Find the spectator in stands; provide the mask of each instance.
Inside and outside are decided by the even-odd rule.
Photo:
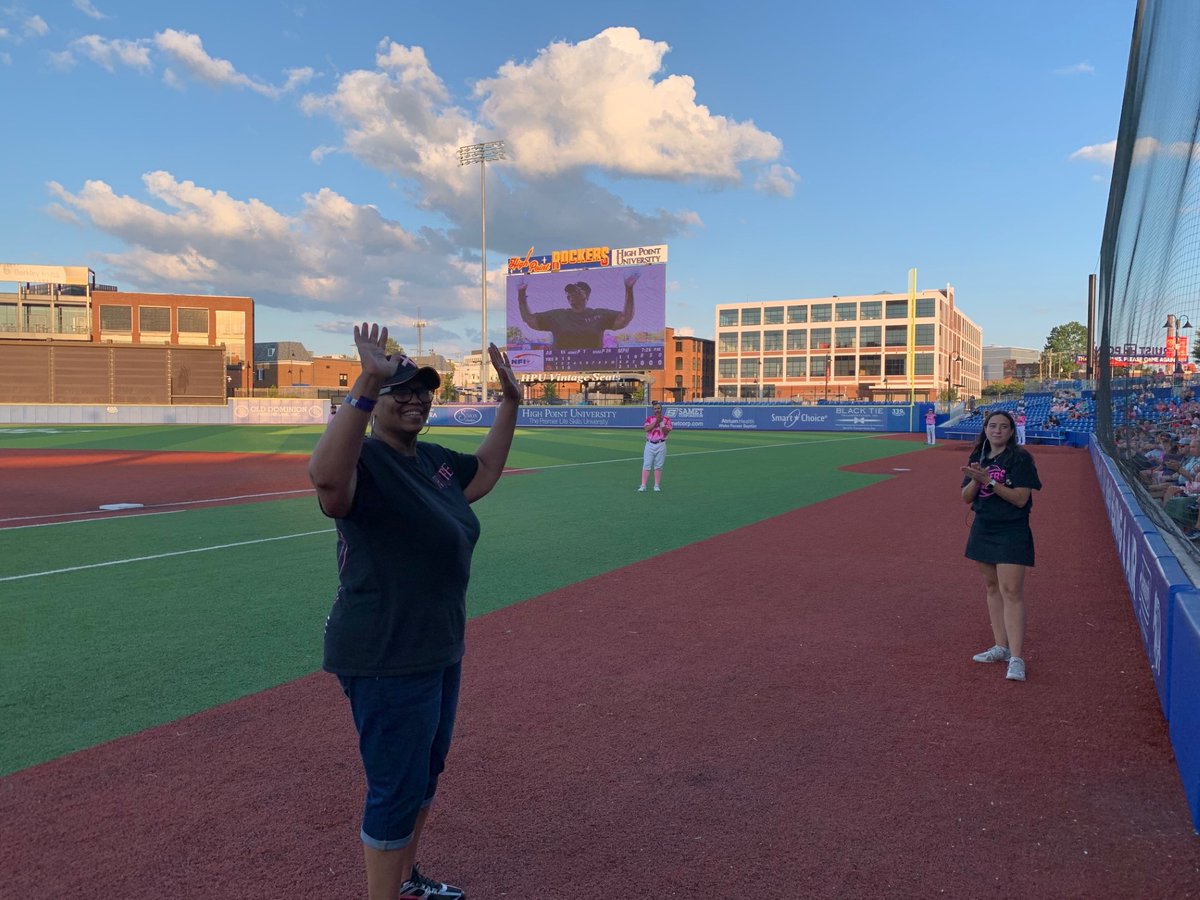
[[[1026,416],[1022,406],[1015,417],[1016,433],[1016,442],[1018,446],[1025,445],[1026,441]]]
[[[433,394],[442,381],[435,370],[386,351],[387,329],[365,323],[353,330],[363,369],[337,415],[329,422],[310,459],[309,472],[322,513],[335,519],[339,586],[325,626],[324,669],[336,675],[350,705],[368,788],[361,827],[369,900],[394,900],[398,897],[461,898],[464,892],[421,875],[414,857],[450,746],[458,700],[466,614],[465,600],[473,550],[481,527],[470,505],[488,494],[499,480],[510,449],[522,394],[506,354],[492,343],[488,353],[503,395],[492,426],[474,454],[465,454],[417,439],[428,423]],[[370,417],[371,437],[363,438]]]
[[[971,506],[975,514],[964,555],[975,562],[984,580],[988,612],[994,640],[992,647],[975,655],[974,660],[981,663],[1008,662],[1007,680],[1025,681],[1026,673],[1023,645],[1025,633],[1024,581],[1027,569],[1034,565],[1034,546],[1030,523],[1032,492],[1042,487],[1033,458],[1026,449],[1015,444],[1016,425],[1012,415],[1005,411],[994,411],[986,417],[967,464],[963,466],[962,499]]]

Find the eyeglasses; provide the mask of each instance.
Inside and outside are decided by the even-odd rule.
[[[388,391],[387,396],[391,396],[397,404],[401,404],[409,402],[415,398],[422,403],[431,403],[433,396],[433,390],[426,388],[413,388],[406,386],[397,386]]]

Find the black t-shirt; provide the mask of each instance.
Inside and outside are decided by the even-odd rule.
[[[572,308],[564,308],[537,313],[533,317],[534,327],[539,330],[552,332],[555,349],[601,349],[603,342],[604,331],[614,329],[620,314],[617,310],[584,308],[578,311]]]
[[[459,662],[464,654],[465,604],[472,554],[481,528],[463,493],[479,469],[477,458],[419,441],[415,458],[402,455],[381,440],[365,439],[357,466],[357,483],[352,507],[347,517],[336,519],[339,588],[324,631],[324,669],[338,675],[404,675],[436,670]]]
[[[986,469],[995,481],[1013,488],[1027,487],[1033,490],[1040,490],[1042,486],[1032,455],[1016,446],[1009,446],[996,457],[972,455],[969,462],[978,462]],[[1032,492],[1026,505],[1020,508],[998,496],[982,484],[972,506],[978,519],[1000,523],[1028,519],[1033,505]],[[965,486],[972,480],[965,476],[961,486]]]

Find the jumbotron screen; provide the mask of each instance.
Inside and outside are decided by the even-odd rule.
[[[524,271],[506,276],[507,348],[515,372],[559,372],[637,371],[664,367],[666,265],[650,264],[563,269],[533,274]]]

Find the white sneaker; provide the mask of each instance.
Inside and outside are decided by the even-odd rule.
[[[658,486],[654,486],[653,491],[656,492],[661,492],[661,488]]]
[[[985,651],[974,655],[973,660],[980,663],[987,663],[1004,662],[1010,660],[1010,649],[995,644],[994,646]]]
[[[1008,668],[1006,676],[1006,680],[1022,681],[1026,681],[1026,668],[1024,660],[1019,657],[1010,657],[1008,664]]]
[[[641,486],[636,490],[639,492],[645,492],[646,490],[645,485]]]

